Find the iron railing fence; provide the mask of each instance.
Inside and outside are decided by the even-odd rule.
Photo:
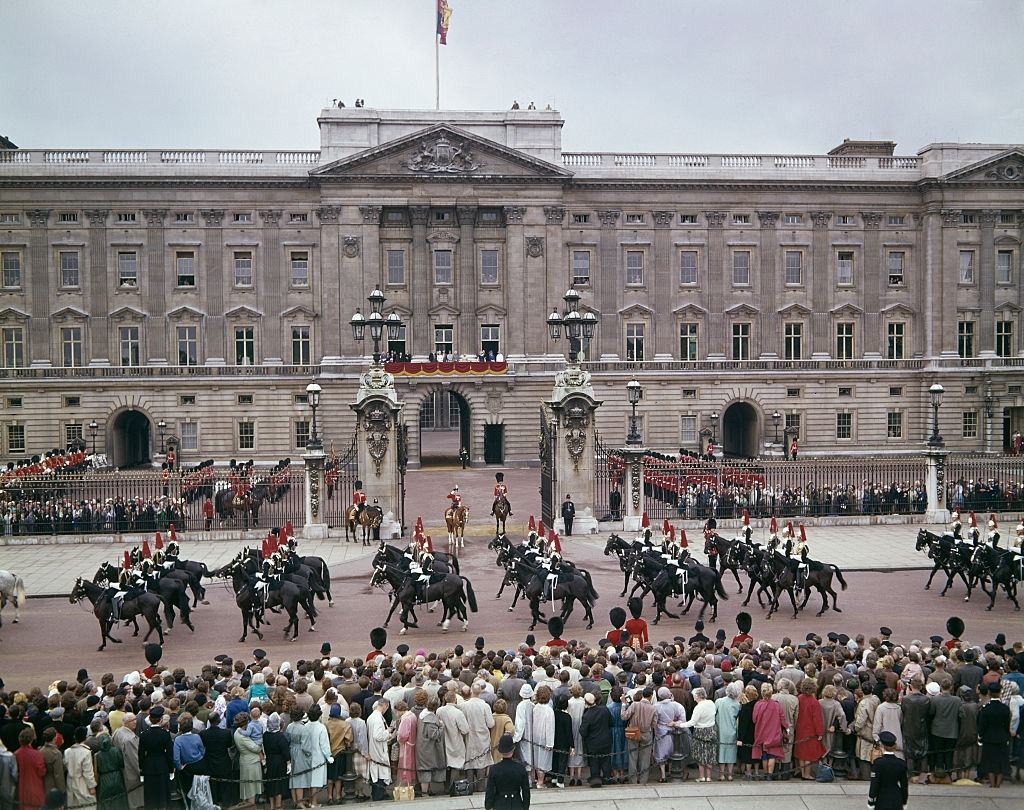
[[[354,436],[349,447],[339,454],[335,453],[333,443],[325,465],[325,498],[323,502],[323,516],[329,527],[342,527],[345,523],[345,512],[352,501],[356,483],[359,478],[357,445]]]
[[[947,458],[945,468],[946,503],[950,508],[959,508],[963,514],[965,527],[967,514],[970,510],[979,513],[1015,512],[1024,517],[1024,455],[1012,455],[950,454]],[[979,515],[978,524],[982,528],[985,522]],[[1003,535],[1014,527],[1002,527]]]

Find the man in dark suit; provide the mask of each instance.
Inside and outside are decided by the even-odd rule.
[[[565,500],[562,505],[561,510],[561,515],[563,519],[564,527],[566,536],[570,536],[572,532],[572,527],[575,514],[575,506],[571,499],[570,495],[566,495]]]
[[[229,806],[231,802],[231,785],[229,781],[231,774],[231,762],[230,751],[233,747],[233,734],[228,729],[220,727],[221,718],[219,712],[212,712],[208,719],[208,725],[199,735],[205,749],[203,761],[204,772],[211,776],[210,786],[214,802],[221,806]]]
[[[892,732],[884,731],[879,734],[879,741],[884,749],[882,754],[872,763],[871,770],[868,805],[875,810],[901,810],[908,803],[908,773],[905,761],[896,756],[895,751],[897,739]]]
[[[515,747],[511,734],[503,734],[499,740],[497,749],[502,758],[498,763],[491,767],[487,781],[484,807],[488,810],[528,810],[530,803],[530,785],[525,766],[511,758]]]
[[[164,714],[164,707],[155,705],[150,711],[148,717],[150,726],[139,736],[139,768],[143,781],[144,800],[146,810],[167,810],[170,804],[170,781],[174,776],[173,743],[170,733],[161,724]]]

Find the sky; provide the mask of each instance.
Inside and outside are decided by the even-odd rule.
[[[448,0],[453,11],[447,45],[440,48],[442,109],[507,109],[513,101],[551,105],[564,115],[563,150],[572,151],[823,153],[847,137],[897,140],[897,154],[912,154],[930,141],[1024,143],[1024,0],[774,0],[649,1],[645,0]],[[150,148],[311,149],[320,146],[315,115],[334,98],[384,109],[430,109],[434,102],[435,0],[0,0],[0,131],[24,148]]]

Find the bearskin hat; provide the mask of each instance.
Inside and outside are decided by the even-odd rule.
[[[609,618],[612,626],[616,629],[621,629],[626,621],[626,611],[621,607],[613,607],[609,613]]]
[[[627,608],[634,619],[639,619],[641,616],[643,608],[643,601],[638,597],[631,597],[627,603]]]
[[[145,645],[144,652],[145,657],[148,663],[155,666],[160,660],[162,656],[162,648],[159,644],[153,643],[149,643]]]
[[[385,645],[387,641],[387,632],[385,628],[377,627],[370,630],[370,642],[374,650],[381,650]]]
[[[949,618],[946,623],[946,629],[952,638],[958,638],[965,632],[965,625],[962,619],[954,616]]]
[[[741,633],[749,633],[752,626],[752,618],[748,612],[741,612],[737,614],[736,621],[737,626]]]
[[[564,623],[562,617],[554,616],[548,620],[547,626],[552,638],[556,639],[560,638],[564,630]]]

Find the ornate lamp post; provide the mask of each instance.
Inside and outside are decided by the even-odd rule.
[[[626,386],[628,401],[631,407],[631,413],[629,427],[629,432],[626,439],[626,444],[630,446],[638,446],[642,444],[642,437],[640,434],[636,412],[636,408],[643,396],[643,390],[641,384],[633,378]]]
[[[557,341],[564,335],[569,345],[568,364],[564,377],[566,386],[582,386],[589,383],[589,375],[581,370],[579,364],[579,357],[582,346],[582,340],[589,340],[593,338],[598,320],[593,312],[579,313],[580,294],[573,288],[569,288],[563,296],[565,308],[561,314],[555,308],[547,319],[550,339]]]
[[[986,384],[986,390],[984,398],[984,408],[986,417],[985,450],[986,453],[992,452],[993,420],[995,413],[995,399],[992,392],[991,381],[987,379]]]
[[[167,423],[162,419],[158,421],[157,426],[160,436],[160,454],[165,454],[165,436],[167,425]]]
[[[369,372],[362,377],[362,388],[380,389],[393,387],[393,379],[385,373],[381,361],[381,344],[386,328],[388,340],[398,340],[404,323],[398,313],[393,312],[385,318],[382,310],[387,299],[379,287],[375,287],[368,299],[370,306],[370,315],[364,316],[358,308],[350,320],[353,337],[358,343],[363,341],[368,326],[373,346],[372,362]]]
[[[319,406],[322,389],[317,383],[313,382],[306,387],[307,399],[312,411],[312,415],[311,432],[306,447],[309,450],[321,450],[323,446],[322,442],[318,434],[316,416],[317,409]]]
[[[775,444],[777,445],[779,442],[779,426],[781,418],[781,414],[778,410],[774,410],[771,415],[773,421],[775,434]]]
[[[712,427],[712,436],[711,440],[712,444],[717,444],[717,425],[720,417],[717,411],[713,411],[710,415],[710,419]]]
[[[96,454],[96,440],[98,429],[98,423],[93,419],[89,424],[89,428],[91,433],[92,441],[92,454],[95,458]]]
[[[928,440],[928,448],[939,449],[944,447],[944,441],[939,432],[938,416],[944,393],[944,389],[942,385],[938,383],[934,383],[929,389],[930,402],[933,412],[933,417],[932,434]]]

